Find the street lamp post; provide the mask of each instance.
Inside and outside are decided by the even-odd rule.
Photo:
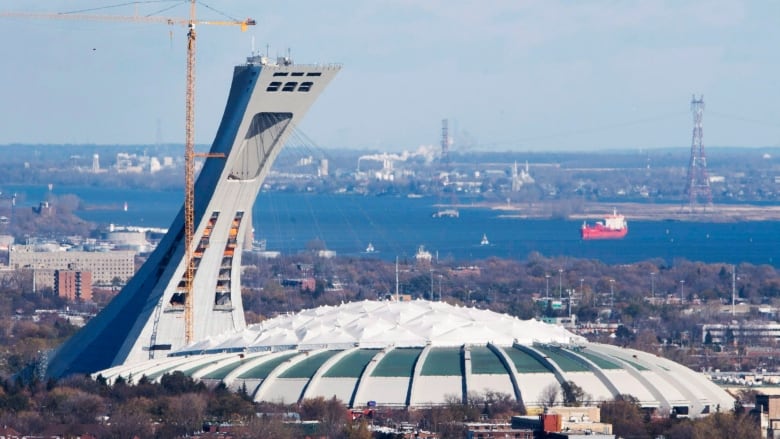
[[[734,265],[732,265],[732,300],[731,313],[733,317],[735,314],[735,307],[736,285],[736,270]]]
[[[614,284],[615,280],[613,279],[611,279],[609,280],[610,284],[610,312],[612,312],[612,310],[614,307]]]
[[[549,281],[550,275],[548,274],[545,275],[546,281],[546,299],[549,300]]]
[[[434,301],[434,289],[433,272],[433,268],[429,269],[430,277],[430,290],[429,299],[432,301]]]
[[[563,299],[562,298],[562,268],[559,268],[559,300]]]
[[[736,292],[736,281],[741,279],[740,277],[736,276],[736,266],[732,264],[732,304],[731,308],[732,316],[735,316]]]
[[[652,272],[650,273],[651,277],[651,296],[654,300],[655,299],[654,286],[654,281],[655,275],[658,273],[654,272]]]
[[[684,302],[684,288],[685,280],[680,280],[680,288],[681,306]]]

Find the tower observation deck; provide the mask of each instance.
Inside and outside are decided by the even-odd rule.
[[[207,158],[195,184],[194,235],[191,250],[195,269],[192,284],[193,343],[223,333],[241,330],[246,326],[241,298],[240,272],[243,240],[251,231],[251,211],[260,188],[280,150],[293,129],[320,94],[340,70],[340,65],[296,65],[286,56],[274,62],[262,56],[252,56],[243,64],[235,67],[231,86],[222,120]],[[185,345],[185,324],[184,309],[187,292],[185,281],[186,270],[184,228],[184,211],[183,207],[173,221],[167,234],[137,273],[111,302],[83,328],[54,352],[48,364],[47,375],[55,378],[73,374],[89,373],[117,365],[129,364],[162,356]]]

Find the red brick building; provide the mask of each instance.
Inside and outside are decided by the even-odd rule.
[[[63,297],[70,301],[92,301],[92,273],[87,271],[63,270],[55,270],[54,292],[60,297]]]

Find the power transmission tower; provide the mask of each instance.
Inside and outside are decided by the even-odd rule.
[[[442,193],[446,191],[446,187],[454,183],[451,179],[453,176],[450,154],[450,146],[452,142],[449,132],[449,123],[448,119],[442,119],[441,132],[441,156],[439,181]],[[456,190],[454,186],[450,186],[451,199],[449,208],[442,208],[433,214],[433,218],[455,218],[459,217],[459,212],[456,208],[457,204]]]
[[[709,180],[707,172],[706,157],[703,144],[703,125],[702,121],[704,108],[703,94],[697,99],[693,94],[691,104],[691,109],[693,116],[693,128],[690,160],[687,175],[687,183],[686,192],[688,196],[689,206],[691,211],[700,200],[704,200],[707,206],[712,206],[712,194]]]

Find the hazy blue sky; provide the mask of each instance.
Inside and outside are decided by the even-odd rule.
[[[237,18],[254,17],[259,25],[244,34],[232,27],[199,26],[197,75],[196,143],[211,144],[222,113],[234,65],[244,61],[253,40],[260,51],[269,45],[272,56],[290,48],[296,63],[339,62],[345,68],[312,108],[300,129],[319,146],[398,150],[439,143],[441,118],[450,118],[457,149],[530,150],[580,150],[690,146],[692,123],[690,100],[693,93],[705,95],[704,146],[771,146],[780,144],[780,1],[658,0],[570,1],[480,0],[348,0],[314,1],[207,0],[204,4]],[[185,51],[185,28],[153,24],[0,18],[0,143],[58,143],[139,144],[183,142]],[[4,0],[0,5],[2,11],[71,11],[122,3],[118,0]],[[177,5],[159,16],[187,17],[186,1],[141,2],[136,8],[143,14]],[[135,11],[132,6],[94,11],[128,16]],[[198,8],[201,18],[221,18],[203,5]]]

